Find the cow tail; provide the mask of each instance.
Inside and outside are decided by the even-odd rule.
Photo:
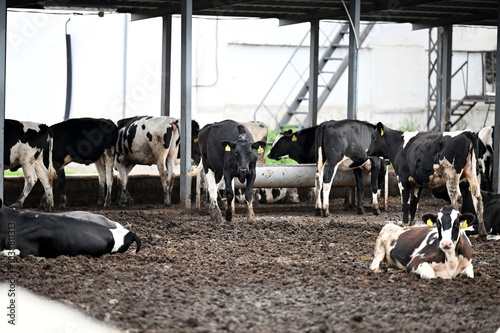
[[[201,159],[199,164],[198,165],[196,169],[191,172],[186,175],[191,177],[196,175],[200,173],[203,167],[203,159]]]
[[[53,134],[51,129],[49,127],[48,140],[48,164],[49,180],[51,184],[56,174],[56,172],[53,166],[53,157],[52,159],[53,151]]]
[[[315,153],[317,164],[317,170],[320,174],[324,165],[323,160],[323,131],[324,133],[323,125],[320,125],[317,129],[315,135]]]

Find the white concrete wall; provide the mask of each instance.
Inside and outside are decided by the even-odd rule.
[[[79,16],[21,13],[8,11],[7,89],[6,112],[8,118],[36,121],[52,124],[62,120],[64,113],[66,84],[65,24],[69,17],[68,30],[73,40],[73,89],[71,117],[107,117],[116,121],[124,116],[160,114],[161,52],[161,32],[162,22],[160,18],[125,23],[126,17],[120,14],[107,14],[102,18],[92,15]],[[280,27],[277,20],[195,18],[193,22],[193,95],[192,106],[193,118],[204,124],[229,118],[240,120],[252,120],[255,110],[309,28],[309,23]],[[427,104],[428,30],[412,31],[410,24],[377,24],[360,51],[358,118],[374,122],[381,121],[392,127],[397,127],[410,116],[424,129]],[[458,68],[468,51],[496,50],[496,29],[454,27],[454,54],[453,67]],[[174,16],[171,97],[171,116],[180,116],[180,19]],[[347,99],[347,70],[319,114],[319,121],[345,118]],[[476,130],[482,126],[487,106],[483,105],[474,115],[466,118],[467,125]],[[309,61],[308,38],[304,47],[298,51],[298,66],[303,70]],[[126,57],[126,90],[124,95],[124,25],[128,30]],[[288,91],[270,97],[270,104],[277,108]],[[257,117],[273,127],[275,123],[267,113],[260,111]],[[453,96],[460,96],[463,90],[458,83],[453,83]],[[296,83],[293,75],[287,73],[285,86],[292,86]]]

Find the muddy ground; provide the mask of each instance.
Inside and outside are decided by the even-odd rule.
[[[392,199],[389,208],[382,216],[373,216],[369,207],[365,216],[343,211],[340,203],[333,204],[331,217],[321,218],[312,215],[313,207],[305,205],[260,205],[255,208],[257,222],[248,222],[244,217],[245,209],[241,205],[233,222],[220,224],[210,221],[207,211],[185,213],[177,206],[165,209],[158,205],[138,206],[124,210],[117,208],[99,212],[137,233],[142,238],[143,248],[137,255],[130,250],[125,253],[93,258],[83,256],[48,259],[29,257],[18,260],[17,284],[43,295],[74,305],[94,317],[131,332],[495,332],[500,326],[500,241],[482,242],[473,237],[475,279],[463,277],[452,280],[423,280],[414,275],[392,270],[377,275],[368,269],[379,230],[387,220],[401,220],[399,199]],[[420,205],[419,216],[425,212],[438,210],[445,201],[426,199]],[[5,270],[7,258],[0,258],[0,269]]]

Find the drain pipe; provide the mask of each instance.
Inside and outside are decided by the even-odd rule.
[[[65,120],[69,119],[70,115],[71,100],[72,94],[72,63],[71,40],[71,36],[68,32],[68,25],[70,18],[66,22],[65,28],[66,36],[66,46],[67,68],[67,78],[66,97],[66,101],[64,119]]]

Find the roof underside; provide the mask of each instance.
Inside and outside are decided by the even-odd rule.
[[[499,0],[477,0],[473,1],[445,0],[361,0],[361,21],[382,21],[402,23],[412,23],[418,28],[457,24],[497,26]],[[271,0],[267,1],[259,0],[193,0],[193,15],[224,16],[252,17],[265,18],[278,18],[282,24],[311,21],[321,19],[348,20],[342,0]],[[7,8],[42,9],[48,8],[89,9],[100,9],[104,11],[110,10],[123,13],[131,13],[135,19],[176,14],[180,14],[181,8],[181,0],[14,0],[7,0]],[[345,4],[349,9],[349,0],[344,0]]]

